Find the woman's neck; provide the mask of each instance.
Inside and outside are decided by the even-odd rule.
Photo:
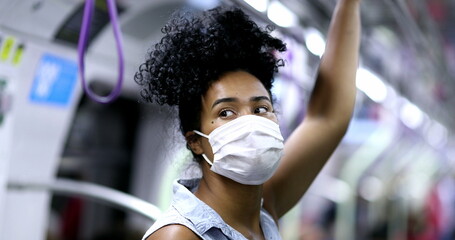
[[[260,227],[260,214],[262,194],[262,185],[255,186],[249,185],[244,185],[219,175],[209,170],[211,172],[205,171],[199,185],[198,189],[195,193],[196,196],[216,211],[222,218],[225,222],[248,238],[251,239],[262,239],[262,231]]]

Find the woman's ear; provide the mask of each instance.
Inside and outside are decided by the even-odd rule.
[[[187,144],[191,150],[191,151],[197,155],[204,153],[203,150],[201,143],[200,138],[197,134],[191,131],[188,131],[185,135],[185,136],[187,143]]]

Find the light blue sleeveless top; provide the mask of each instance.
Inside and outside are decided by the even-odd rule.
[[[196,197],[193,193],[197,189],[200,179],[190,179],[188,180],[176,180],[173,185],[173,189],[174,195],[172,203],[170,207],[147,231],[143,238],[143,240],[162,227],[172,224],[178,224],[186,226],[202,239],[207,240],[247,240],[244,236],[223,221],[221,217],[210,207]],[[273,219],[265,209],[261,208],[260,215],[260,224],[266,240],[280,240],[279,230]]]

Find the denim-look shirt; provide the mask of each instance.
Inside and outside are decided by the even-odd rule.
[[[174,224],[184,225],[191,230],[202,239],[207,240],[247,240],[243,235],[223,221],[219,214],[206,204],[197,198],[193,193],[197,190],[200,179],[191,179],[189,180],[179,180],[174,182],[173,187],[174,197],[170,207],[147,231],[143,238],[145,239],[157,230],[167,225]],[[281,239],[277,226],[270,214],[261,207],[260,216],[260,223],[265,239],[270,240],[277,240]]]

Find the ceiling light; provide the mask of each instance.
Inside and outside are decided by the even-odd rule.
[[[267,11],[267,15],[269,19],[279,26],[284,27],[291,27],[297,25],[298,21],[298,19],[296,15],[290,10],[278,1],[274,1],[270,3],[270,4]]]
[[[269,1],[267,0],[244,0],[245,2],[254,8],[258,11],[261,12],[265,12],[267,9]]]
[[[427,129],[426,138],[429,144],[436,148],[440,148],[447,144],[448,138],[448,132],[447,128],[438,122],[437,121],[433,121],[433,122],[429,128]]]
[[[305,43],[309,51],[313,54],[320,57],[324,54],[325,50],[326,43],[323,36],[320,31],[314,28],[308,28],[305,32]]]
[[[356,80],[356,84],[357,88],[363,92],[371,99],[376,102],[382,102],[386,99],[387,95],[387,88],[385,84],[377,75],[370,71],[364,68],[359,68],[357,72]]]
[[[422,111],[416,106],[408,101],[406,101],[401,108],[400,114],[400,118],[404,124],[408,127],[412,129],[415,129],[422,125],[424,119],[424,115]]]

